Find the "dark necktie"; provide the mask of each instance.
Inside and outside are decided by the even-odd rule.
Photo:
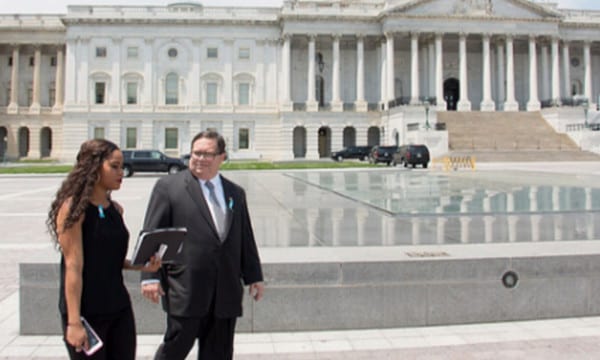
[[[214,215],[214,219],[217,230],[221,239],[225,238],[224,237],[225,225],[225,214],[219,202],[218,202],[214,187],[214,186],[209,180],[205,184],[209,191],[209,200],[211,203]]]

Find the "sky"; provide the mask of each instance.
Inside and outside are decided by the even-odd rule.
[[[0,0],[0,13],[20,14],[43,13],[67,13],[67,5],[86,5],[90,4],[99,5],[165,5],[175,2],[183,2],[186,0],[22,0],[18,1],[10,0]],[[194,2],[199,2],[206,6],[243,6],[247,7],[266,6],[271,6],[278,7],[282,6],[283,0],[202,0]],[[600,10],[600,0],[543,0],[539,2],[553,2],[558,3],[559,8],[582,9],[589,9]]]

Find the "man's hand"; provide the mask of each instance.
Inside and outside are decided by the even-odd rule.
[[[254,298],[255,301],[259,301],[263,296],[264,292],[264,283],[262,282],[258,282],[249,285],[249,293],[252,298]]]
[[[164,292],[159,282],[154,282],[156,283],[151,283],[143,284],[141,288],[142,295],[154,303],[158,303],[160,298],[160,297],[164,295]]]

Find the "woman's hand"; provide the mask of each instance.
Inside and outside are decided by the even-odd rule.
[[[89,346],[88,341],[87,334],[81,322],[78,323],[68,324],[66,329],[65,338],[68,344],[74,347],[77,352],[81,352],[83,348],[87,349]]]

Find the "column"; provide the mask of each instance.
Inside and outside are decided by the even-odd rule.
[[[595,100],[592,96],[592,76],[591,55],[590,48],[591,44],[590,41],[585,41],[584,44],[584,95],[588,100],[588,107],[595,109]]]
[[[563,68],[563,99],[571,99],[572,97],[571,91],[570,68],[570,51],[568,42],[564,41],[562,46]]]
[[[148,38],[150,37],[144,39],[144,46],[145,44],[144,53],[144,82],[141,93],[141,99],[142,107],[144,111],[153,111],[154,103],[156,96],[154,93],[155,86],[157,79],[155,79],[153,70],[154,38]]]
[[[77,43],[75,39],[66,39],[66,54],[64,63],[65,71],[64,84],[67,83],[71,85],[64,87],[65,100],[64,103],[65,107],[72,106],[76,104],[76,95],[78,90],[77,67],[76,53],[77,49]],[[58,94],[58,88],[57,91]]]
[[[333,55],[332,88],[332,92],[331,111],[338,112],[343,111],[343,104],[340,97],[340,58],[340,35],[333,35]]]
[[[19,64],[19,48],[15,45],[12,52],[12,66],[11,77],[10,90],[11,88],[10,97],[10,102],[8,106],[7,112],[14,114],[18,113],[18,100],[19,86],[18,82]]]
[[[457,107],[459,111],[471,111],[471,104],[468,98],[468,88],[467,65],[467,60],[466,41],[467,35],[462,32],[459,36],[459,56],[460,98]]]
[[[549,57],[549,53],[547,44],[542,43],[540,47],[541,63],[541,77],[542,75],[541,84],[540,99],[543,101],[549,100],[551,97],[550,91],[551,91],[550,75],[549,70],[550,70]]]
[[[387,89],[387,58],[386,53],[387,47],[385,38],[382,38],[380,44],[380,104],[380,109],[388,109],[387,94],[386,95]]]
[[[192,66],[189,84],[190,90],[190,99],[188,99],[187,103],[191,111],[201,111],[201,92],[200,88],[201,84],[200,79],[200,64],[202,56],[201,52],[202,40],[198,39],[192,39]],[[259,60],[258,51],[256,51],[257,65],[257,83],[260,76],[258,76],[258,67],[261,63]],[[256,102],[258,103],[258,98]],[[190,131],[194,134],[194,132]]]
[[[306,131],[306,153],[305,158],[314,160],[319,158],[319,153],[318,134],[319,126],[318,124],[312,125],[305,125]]]
[[[489,112],[495,110],[495,105],[492,99],[491,94],[491,84],[490,43],[490,38],[489,34],[484,34],[482,43],[483,49],[483,97],[482,101],[480,105],[481,109],[479,110]]]
[[[64,83],[64,52],[61,46],[57,51],[56,65],[55,86],[55,102],[53,105],[53,112],[62,112],[63,103]]]
[[[88,38],[79,38],[77,45],[77,55],[79,56],[78,63],[79,67],[77,70],[78,73],[77,78],[78,82],[77,89],[77,99],[78,105],[88,105],[90,102],[91,91],[89,87],[89,55],[90,51],[89,47],[90,39]]]
[[[426,94],[429,97],[436,97],[435,86],[435,45],[434,40],[430,39],[427,44],[428,48],[428,71],[427,69],[428,88]]]
[[[553,106],[560,106],[560,86],[559,63],[559,55],[558,38],[553,38],[551,45],[552,69],[552,88],[551,101]]]
[[[504,104],[504,111],[518,111],[518,104],[515,99],[514,67],[513,44],[513,40],[512,36],[508,36],[506,40],[506,45],[507,61],[506,82],[507,86],[506,93],[506,100]]]
[[[33,93],[32,102],[29,109],[30,113],[34,113],[39,114],[41,110],[40,97],[40,88],[41,66],[41,46],[37,45],[34,50],[34,58],[33,81]]]
[[[121,44],[122,42],[120,38],[113,38],[113,44],[112,48],[110,52],[112,60],[112,71],[111,80],[112,88],[109,94],[108,103],[113,106],[118,106],[121,101],[121,63],[121,55],[120,57],[121,49]],[[182,91],[181,95],[185,94]]]
[[[497,94],[496,104],[498,109],[503,108],[503,103],[505,100],[505,95],[506,91],[505,86],[505,63],[504,46],[503,42],[499,40],[496,45],[496,58],[497,62],[496,66],[497,70],[496,72]]]
[[[435,37],[436,59],[435,60],[435,88],[436,94],[437,110],[440,111],[446,110],[447,105],[444,98],[443,87],[443,78],[444,80],[443,71],[443,34],[436,34]]]
[[[291,88],[291,75],[290,71],[291,61],[291,36],[288,34],[284,34],[283,38],[282,59],[283,76],[282,83],[282,87],[281,102],[280,106],[282,111],[293,111],[293,105],[291,101],[290,86]]]
[[[315,67],[316,51],[315,53],[316,35],[309,35],[308,48],[308,71],[307,94],[306,111],[313,112],[318,111],[318,104],[316,100],[315,77]]]
[[[223,72],[223,105],[228,107],[235,106],[234,99],[234,93],[233,72],[234,50],[234,42],[233,38],[228,38],[223,40],[224,61]],[[290,82],[286,89],[288,89],[288,97],[289,95]],[[290,77],[286,78],[290,80]],[[184,94],[183,90],[181,93]]]
[[[355,111],[360,112],[366,112],[368,109],[368,105],[365,99],[365,93],[364,76],[365,72],[364,65],[364,36],[359,34],[357,37],[357,68],[356,91],[357,97],[355,103]]]
[[[386,75],[387,89],[386,93],[387,97],[387,102],[395,100],[395,70],[394,37],[392,33],[386,33],[386,57],[387,73]]]
[[[419,91],[420,93],[419,84],[420,75],[419,72],[419,49],[418,51],[419,43],[419,33],[411,33],[411,95],[410,104],[413,105],[419,104]]]
[[[538,97],[538,87],[537,80],[538,82],[537,71],[537,64],[536,41],[535,36],[531,35],[529,38],[529,100],[527,104],[527,111],[537,111],[541,109],[540,103]]]

